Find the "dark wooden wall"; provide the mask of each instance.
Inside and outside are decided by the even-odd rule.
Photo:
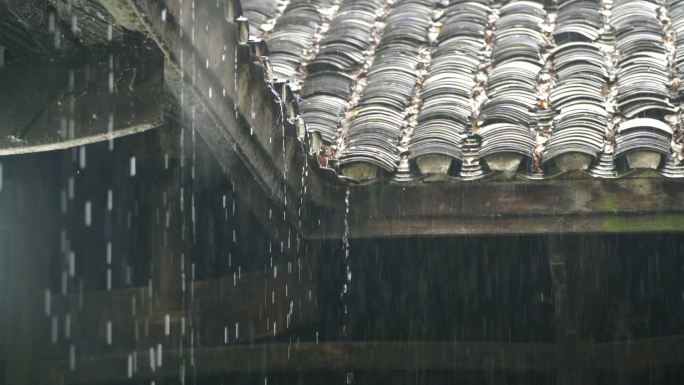
[[[309,328],[315,314],[311,311],[316,300],[311,255],[306,244],[278,211],[251,212],[250,197],[235,194],[231,175],[225,173],[194,129],[170,125],[162,129],[69,150],[2,158],[3,188],[0,192],[0,301],[2,333],[0,361],[7,372],[1,379],[9,384],[53,383],[80,371],[81,362],[92,356],[124,354],[124,364],[131,351],[164,345],[167,364],[177,369],[191,348],[224,345],[224,333],[231,343],[297,336],[300,328]],[[56,378],[37,369],[47,360],[64,360],[67,370]],[[173,351],[183,346],[186,353],[174,357]],[[115,373],[126,378],[125,365]],[[107,338],[109,323],[112,331],[111,343]],[[165,325],[167,315],[170,321],[168,334]],[[188,377],[193,372],[188,362]],[[51,305],[46,308],[46,295]]]

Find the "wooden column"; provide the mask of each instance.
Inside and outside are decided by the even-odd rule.
[[[6,377],[3,383],[15,385],[34,385],[43,383],[41,367],[45,350],[44,345],[49,339],[49,323],[45,315],[45,290],[48,285],[48,277],[51,259],[59,250],[59,198],[58,175],[55,171],[55,165],[59,163],[57,153],[48,153],[2,160],[4,173],[3,189],[0,193],[0,221],[8,234],[6,247],[8,260],[7,267],[7,297],[5,317],[6,339],[4,346],[6,359]]]
[[[591,361],[592,351],[592,343],[582,340],[578,323],[577,291],[573,284],[572,276],[573,256],[576,258],[582,249],[580,245],[584,239],[580,236],[561,236],[550,237],[548,245],[549,263],[554,298],[557,348],[557,356],[558,362],[557,381],[558,385],[588,385],[594,383],[594,375]]]

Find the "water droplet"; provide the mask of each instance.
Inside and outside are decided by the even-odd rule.
[[[85,204],[85,225],[86,227],[90,227],[92,223],[92,205],[91,201],[86,201]]]
[[[58,332],[59,331],[58,322],[59,318],[56,316],[52,316],[51,319],[51,342],[53,345],[58,343]]]
[[[171,315],[167,314],[165,316],[165,325],[164,330],[165,336],[169,336],[170,334],[170,316]]]
[[[61,294],[63,295],[67,295],[67,287],[68,275],[66,271],[62,271],[61,288]]]
[[[54,33],[55,29],[55,16],[54,12],[50,12],[48,15],[48,32],[50,33]]]
[[[162,367],[162,353],[163,351],[162,344],[157,344],[156,359],[156,363],[157,367]]]
[[[130,176],[132,177],[136,175],[136,160],[135,156],[132,156],[130,159]]]
[[[76,350],[74,345],[73,344],[69,346],[69,371],[74,372],[76,368]]]
[[[114,94],[115,89],[114,76],[114,72],[110,70],[108,74],[108,90],[110,94]]]
[[[156,361],[155,352],[154,348],[150,347],[149,352],[149,358],[150,370],[153,372],[157,371],[156,370]]]
[[[78,21],[78,17],[75,15],[73,15],[72,18],[71,29],[72,33],[76,35],[77,34],[79,33]]]
[[[73,278],[75,275],[75,252],[71,250],[68,254],[67,260],[68,266],[68,273],[69,277]]]
[[[60,31],[56,29],[54,35],[53,34],[54,39],[53,41],[55,49],[59,49],[61,45],[61,35]]]
[[[69,200],[73,200],[74,199],[75,191],[75,185],[73,176],[70,176],[68,179],[68,196]]]
[[[107,345],[111,346],[112,344],[112,323],[111,321],[107,321],[106,326],[106,339]]]
[[[112,246],[111,242],[107,242],[106,249],[106,262],[108,266],[110,266],[112,261]]]
[[[44,306],[45,316],[50,316],[51,312],[51,292],[50,288],[46,288],[44,294]]]
[[[86,168],[86,147],[84,146],[80,146],[79,149],[79,166],[82,170]]]
[[[133,374],[133,358],[131,354],[129,354],[127,358],[127,374],[128,378],[132,378]]]
[[[65,316],[64,329],[64,334],[66,339],[70,339],[71,337],[71,314],[69,313],[68,312]]]

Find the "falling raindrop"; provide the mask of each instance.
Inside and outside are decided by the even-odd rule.
[[[56,315],[51,317],[51,341],[52,345],[57,344],[58,340],[59,322],[59,318]]]
[[[61,46],[61,32],[58,30],[60,29],[55,29],[55,31],[53,37],[54,37],[53,42],[55,49],[59,49]]]
[[[64,330],[64,334],[66,339],[70,339],[71,337],[71,313],[68,313],[66,314],[65,315]]]
[[[130,176],[133,177],[136,175],[136,160],[135,156],[132,156],[130,159]]]
[[[68,276],[67,271],[62,271],[61,282],[61,294],[63,295],[67,295],[67,291],[68,287],[67,288]]]
[[[150,347],[149,352],[149,358],[150,370],[153,372],[157,371],[156,370],[156,364],[155,349],[152,347]]]
[[[51,301],[52,297],[51,292],[49,288],[46,288],[44,294],[44,310],[45,316],[50,316],[51,312]]]
[[[163,352],[162,348],[162,344],[157,344],[156,357],[156,366],[158,367],[162,367],[162,352]]]
[[[108,117],[107,130],[109,136],[108,147],[109,151],[113,151],[114,147],[113,133],[114,129],[114,117],[113,113],[110,113]]]
[[[86,168],[86,146],[80,146],[79,149],[79,168],[82,170]]]
[[[111,242],[107,242],[106,247],[106,261],[107,265],[111,265],[112,261],[112,244]]]
[[[55,14],[54,12],[50,12],[48,15],[48,32],[50,33],[54,33],[55,29]]]
[[[75,15],[72,16],[71,30],[74,35],[76,35],[80,32],[78,24],[78,17]]]
[[[73,278],[75,275],[75,252],[71,250],[68,254],[67,258],[68,270],[69,277]]]
[[[68,179],[68,196],[69,200],[73,200],[75,195],[75,186],[74,177],[72,176],[71,175]]]
[[[112,211],[113,207],[113,193],[112,189],[109,189],[107,192],[107,209],[108,211]]]
[[[74,372],[76,368],[76,351],[75,347],[72,343],[69,347],[69,371]]]
[[[127,357],[127,376],[128,378],[132,378],[133,376],[133,358],[131,354],[130,353]]]
[[[86,201],[85,204],[85,225],[86,227],[90,227],[92,223],[92,205],[91,201]]]
[[[111,321],[107,321],[106,326],[106,341],[108,346],[111,346],[112,344],[112,323]]]

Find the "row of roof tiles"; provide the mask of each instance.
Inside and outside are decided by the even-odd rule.
[[[308,130],[325,144],[328,164],[357,179],[375,178],[380,173],[404,180],[425,173],[443,172],[469,179],[484,177],[491,171],[514,171],[542,179],[564,169],[583,169],[596,176],[616,177],[636,168],[656,168],[670,177],[682,177],[682,127],[679,108],[684,60],[684,17],[684,0],[670,0],[664,3],[645,0],[563,0],[546,4],[530,1],[447,0],[254,0],[243,3],[243,14],[252,20],[250,33],[266,40],[275,78],[288,79],[299,98],[299,110]],[[374,172],[355,173],[359,165]]]

